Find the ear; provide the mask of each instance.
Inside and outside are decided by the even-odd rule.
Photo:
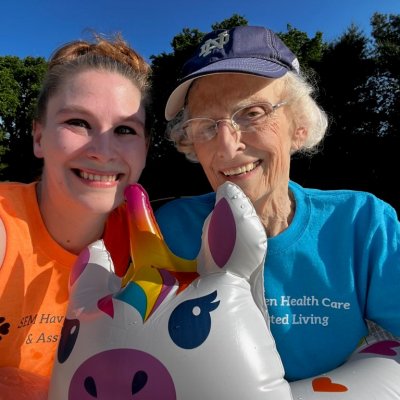
[[[232,273],[236,276],[248,280],[263,267],[267,246],[267,239],[265,230],[250,200],[238,186],[230,182],[226,182],[217,188],[215,206],[212,212],[207,218],[203,226],[202,245],[197,260],[197,269],[200,275],[204,276],[223,271]]]
[[[41,145],[42,133],[43,128],[42,123],[39,122],[34,120],[32,129],[33,141],[33,149],[34,155],[38,158],[43,158],[43,153]]]
[[[303,127],[297,127],[292,137],[291,148],[291,154],[292,154],[301,149],[303,146],[307,138],[308,134],[307,129]]]

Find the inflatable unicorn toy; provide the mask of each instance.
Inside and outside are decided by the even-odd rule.
[[[215,208],[204,223],[201,249],[196,260],[184,260],[172,254],[163,240],[153,215],[147,195],[140,185],[131,185],[126,191],[132,262],[127,274],[121,279],[114,272],[112,261],[102,241],[95,242],[81,254],[72,271],[70,279],[70,302],[63,328],[50,386],[49,400],[126,400],[245,400],[391,400],[400,399],[400,341],[392,337],[379,338],[373,335],[363,339],[345,364],[323,375],[288,384],[284,379],[284,371],[269,329],[263,286],[263,269],[267,246],[265,232],[250,201],[236,185],[227,182],[218,189]]]
[[[323,375],[290,383],[294,399],[304,400],[400,400],[400,341],[386,332],[379,331],[362,339],[359,346],[343,365]]]
[[[165,245],[151,210],[147,195],[139,184],[127,187],[126,196],[130,227],[132,264],[125,277],[121,279],[114,273],[112,261],[102,241],[97,241],[81,254],[72,271],[70,279],[70,302],[63,328],[50,386],[49,400],[124,399],[147,400],[212,400],[217,399],[292,400],[289,384],[284,379],[283,367],[268,325],[267,309],[264,298],[262,276],[267,244],[265,232],[250,201],[236,185],[227,182],[218,189],[215,208],[204,223],[202,246],[196,261],[177,258]]]

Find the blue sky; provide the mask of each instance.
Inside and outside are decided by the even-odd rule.
[[[151,54],[157,55],[163,52],[171,52],[170,40],[184,28],[196,28],[204,32],[209,31],[213,23],[222,21],[236,13],[245,17],[251,25],[261,25],[266,26],[278,32],[285,32],[287,23],[313,37],[316,31],[323,31],[325,41],[331,41],[337,38],[353,23],[359,26],[365,33],[370,34],[370,18],[375,11],[387,14],[400,14],[400,0],[202,0],[139,0],[0,0],[0,55],[15,55],[19,57],[38,56],[48,58],[54,49],[65,42],[77,39],[91,37],[86,32],[91,29],[107,35],[118,31],[137,50],[148,59]]]

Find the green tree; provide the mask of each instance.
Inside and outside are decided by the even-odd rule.
[[[394,15],[392,14],[386,15],[378,13],[374,13],[371,19],[372,36],[375,41],[375,49],[374,54],[381,67],[386,68],[399,77],[400,74],[400,15]]]
[[[328,46],[328,44],[323,41],[323,32],[317,32],[313,38],[309,38],[307,34],[295,28],[288,24],[286,33],[278,33],[278,35],[282,40],[296,55],[303,71],[307,74],[313,74],[314,72],[315,65],[320,62]]]
[[[318,73],[320,77],[320,85],[323,89],[323,93],[321,93],[321,100],[324,106],[331,115],[334,116],[333,123],[340,126],[340,130],[337,134],[351,134],[355,132],[364,119],[363,107],[360,103],[360,95],[367,79],[371,75],[373,71],[371,63],[368,57],[368,38],[355,25],[351,25],[345,33],[336,41],[330,44],[325,51],[318,69]]]
[[[348,188],[372,192],[395,206],[400,214],[400,188],[392,183],[390,178],[395,167],[396,151],[399,147],[399,67],[399,16],[386,16],[376,13],[371,19],[372,37],[368,38],[357,26],[351,25],[345,33],[327,47],[320,62],[314,65],[318,75],[320,89],[319,100],[330,115],[330,126],[322,152],[309,159],[296,160],[292,169],[292,178],[308,186],[323,188]]]
[[[390,181],[400,142],[400,15],[374,13],[371,19],[372,34],[369,38],[353,24],[335,41],[329,43],[323,42],[323,32],[318,32],[311,38],[305,33],[287,24],[287,32],[278,32],[279,36],[298,57],[302,70],[314,80],[319,88],[317,100],[325,109],[330,117],[330,127],[322,152],[310,158],[295,158],[292,164],[291,178],[304,185],[325,188],[351,188],[371,191],[389,202],[399,209],[400,187]],[[153,74],[152,80],[154,135],[146,169],[141,179],[152,199],[202,193],[211,189],[199,165],[187,161],[165,137],[166,123],[164,116],[164,108],[168,97],[180,77],[183,64],[195,50],[205,33],[195,28],[185,28],[171,40],[172,52],[151,56]],[[28,57],[24,59],[9,56],[0,58],[0,180],[30,181],[37,176],[40,164],[32,155],[31,125],[35,101],[46,66],[45,59]],[[234,14],[229,18],[212,24],[211,29],[225,29],[249,23],[242,15]]]
[[[14,79],[11,73],[8,69],[0,69],[0,139],[0,176],[2,172],[6,167],[6,163],[4,162],[4,158],[8,150],[8,142],[6,138],[5,123],[6,120],[16,114],[18,103],[18,84]]]
[[[368,96],[370,100],[370,106],[369,110],[374,118],[371,120],[372,128],[381,136],[400,136],[400,127],[399,123],[400,117],[400,15],[384,15],[376,13],[371,17],[372,35],[374,46],[372,50],[372,57],[374,61],[375,73],[366,86],[366,97]]]
[[[46,66],[46,61],[42,58],[27,57],[23,59],[12,56],[0,57],[0,153],[1,157],[0,166],[0,180],[13,180],[27,182],[37,177],[40,169],[40,162],[34,158],[32,151],[32,122],[35,103]]]
[[[236,26],[244,26],[248,25],[248,20],[244,17],[240,15],[235,13],[231,17],[220,22],[215,22],[215,23],[211,25],[211,29],[214,30],[224,29],[227,30],[232,28]]]

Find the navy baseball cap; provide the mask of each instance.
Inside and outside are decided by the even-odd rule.
[[[297,58],[275,33],[269,29],[258,26],[240,26],[227,30],[216,30],[205,35],[196,52],[184,65],[182,72],[183,77],[176,88],[171,94],[167,102],[165,112],[165,119],[172,120],[183,107],[187,93],[192,82],[196,79],[206,75],[222,73],[238,73],[254,75],[269,78],[279,78],[289,71],[299,73],[299,64]]]

